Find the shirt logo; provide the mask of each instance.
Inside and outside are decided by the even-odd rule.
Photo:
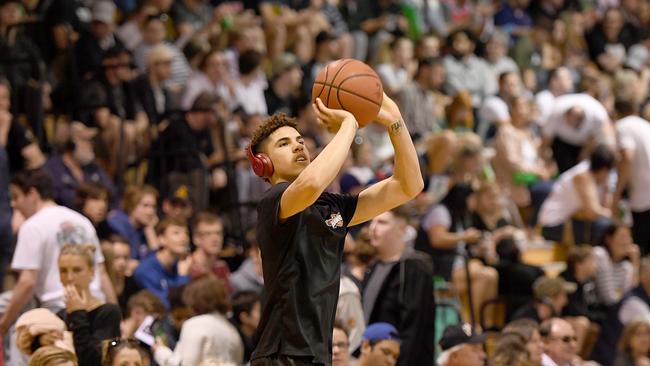
[[[341,215],[337,212],[330,215],[330,219],[329,219],[325,221],[326,225],[334,229],[338,227],[343,227],[343,220]]]

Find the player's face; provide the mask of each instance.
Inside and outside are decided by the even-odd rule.
[[[266,145],[264,149],[273,163],[274,169],[274,173],[272,179],[273,182],[284,181],[294,181],[302,171],[310,162],[310,157],[308,149],[306,149],[304,139],[296,129],[292,127],[285,126],[276,130],[268,137]]]

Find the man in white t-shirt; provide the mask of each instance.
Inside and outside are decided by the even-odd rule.
[[[618,180],[614,198],[614,209],[618,208],[618,203],[625,188],[629,188],[629,199],[633,220],[633,237],[635,242],[640,248],[643,255],[650,253],[650,192],[648,188],[650,184],[650,122],[636,115],[638,111],[634,102],[627,98],[616,100],[615,105],[618,120],[615,126],[621,159],[619,165]]]
[[[552,111],[542,128],[542,133],[545,147],[551,147],[560,173],[566,171],[588,156],[592,149],[599,144],[612,144],[605,132],[609,126],[609,116],[605,108],[598,100],[587,94],[568,94],[556,98],[554,106]]]
[[[510,122],[510,105],[514,98],[521,95],[521,80],[517,72],[510,71],[502,73],[498,77],[499,89],[498,94],[488,97],[483,103],[479,111],[479,122],[478,133],[483,140],[490,139],[496,134],[497,127]]]
[[[11,265],[12,269],[20,273],[18,281],[14,287],[10,302],[0,319],[0,335],[4,335],[28,303],[35,297],[41,306],[56,312],[64,308],[63,291],[58,272],[58,260],[60,249],[64,244],[72,243],[79,244],[92,243],[97,246],[95,262],[96,273],[90,288],[94,295],[115,303],[116,298],[103,264],[104,260],[94,228],[90,221],[78,213],[65,207],[57,205],[53,200],[54,190],[51,178],[43,169],[19,172],[12,178],[10,189],[12,197],[12,207],[20,212],[26,219],[20,228],[15,253]]]
[[[545,123],[552,112],[555,104],[555,99],[560,96],[573,92],[574,87],[571,73],[567,67],[562,66],[550,71],[548,76],[547,89],[545,89],[536,94],[535,100],[538,110],[538,114],[537,123],[541,126]]]

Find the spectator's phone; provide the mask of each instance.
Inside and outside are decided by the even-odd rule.
[[[155,337],[152,326],[156,320],[153,316],[149,315],[144,320],[138,328],[134,334],[134,338],[135,338],[151,347],[155,344]]]

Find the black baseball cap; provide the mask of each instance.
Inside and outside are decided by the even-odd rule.
[[[474,333],[470,324],[465,323],[446,327],[439,344],[443,351],[462,344],[482,344],[485,340],[485,335],[479,335]]]

